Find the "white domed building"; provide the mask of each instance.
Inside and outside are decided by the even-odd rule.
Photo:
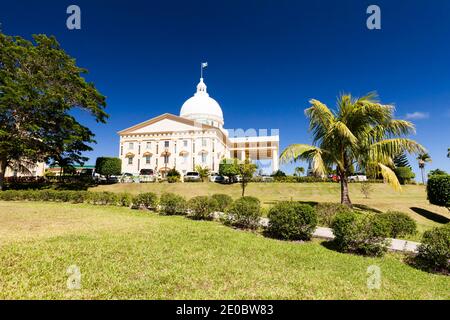
[[[235,158],[242,160],[248,159],[258,162],[258,167],[268,173],[278,170],[278,161],[279,139],[278,134],[269,136],[258,136],[256,130],[244,130],[240,129],[230,130],[224,129],[224,119],[222,109],[217,101],[208,94],[206,85],[201,77],[196,93],[182,104],[179,116],[167,113],[118,132],[120,139],[120,148],[119,155],[122,161],[122,172],[137,175],[150,172],[164,176],[168,170],[175,168],[183,175],[190,171],[195,171],[196,166],[208,167],[212,172],[219,172],[219,164],[222,159]]]

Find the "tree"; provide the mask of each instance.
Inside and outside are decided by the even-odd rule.
[[[115,175],[120,175],[121,173],[121,159],[112,157],[98,157],[96,161],[95,169],[97,173],[101,175],[106,176],[107,180],[109,181],[110,176]]]
[[[421,171],[422,179],[422,184],[425,184],[425,180],[424,175],[425,164],[432,161],[432,160],[429,154],[425,152],[420,152],[417,158],[419,167]]]
[[[429,171],[428,176],[429,177],[436,175],[446,175],[447,173],[447,172],[438,168],[437,169],[431,170]]]
[[[228,183],[232,182],[235,176],[239,174],[238,165],[238,159],[224,159],[220,162],[219,167],[219,174],[223,176],[228,177]]]
[[[276,171],[270,176],[275,177],[286,177],[286,175],[282,170],[278,170]]]
[[[251,163],[249,159],[246,159],[238,164],[238,172],[241,177],[241,179],[242,197],[246,196],[245,195],[245,189],[249,181],[250,181],[257,169],[257,165],[252,163]]]
[[[58,162],[62,159],[70,159],[72,163],[82,164],[88,159],[81,154],[92,149],[88,144],[95,143],[94,135],[89,129],[78,122],[73,114],[74,109],[79,109],[90,113],[97,122],[105,123],[108,116],[105,112],[105,97],[98,92],[92,83],[86,82],[82,75],[88,71],[77,66],[75,60],[62,49],[54,37],[48,37],[44,35],[34,35],[34,42],[28,41],[20,37],[13,37],[7,36],[0,32],[0,190],[3,186],[6,168],[15,162],[24,161],[35,163],[40,161],[51,162]]]
[[[203,167],[199,165],[198,164],[195,168],[196,170],[199,174],[202,180],[203,183],[207,177],[208,177],[210,173],[210,170],[207,166]]]
[[[305,169],[302,167],[296,167],[295,169],[295,173],[299,176],[305,172]]]
[[[410,167],[397,167],[394,169],[395,175],[396,173],[397,178],[402,185],[408,183],[412,179],[416,176],[415,175],[412,171]]]
[[[280,157],[282,162],[305,160],[311,161],[311,166],[314,173],[321,175],[326,174],[327,169],[335,165],[340,178],[341,190],[341,203],[351,206],[348,187],[348,177],[355,164],[359,169],[379,168],[383,177],[397,190],[401,188],[397,178],[390,167],[393,163],[392,158],[403,152],[416,153],[423,152],[424,148],[416,142],[405,137],[415,131],[412,122],[401,120],[393,119],[394,106],[380,104],[375,93],[370,93],[362,98],[355,98],[348,94],[340,96],[337,102],[337,110],[333,111],[320,101],[314,99],[310,101],[311,107],[304,111],[310,123],[309,129],[313,132],[313,145],[295,144],[288,146],[282,153]]]
[[[395,167],[407,167],[411,168],[410,164],[409,163],[408,159],[405,152],[402,152],[402,153],[398,155],[393,158],[393,162]]]

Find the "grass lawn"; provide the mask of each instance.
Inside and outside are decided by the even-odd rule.
[[[425,187],[420,185],[407,185],[402,187],[403,192],[395,192],[390,186],[383,184],[372,184],[372,192],[369,199],[365,199],[360,190],[360,184],[350,184],[350,196],[353,203],[365,205],[381,211],[398,210],[407,213],[418,222],[419,232],[450,221],[450,214],[448,210],[442,207],[429,204],[426,195]],[[254,196],[260,199],[264,206],[269,206],[274,202],[280,200],[290,200],[326,202],[340,202],[340,185],[336,183],[250,183],[246,190],[246,195]],[[235,198],[240,197],[241,191],[239,184],[225,185],[214,183],[178,183],[174,184],[160,183],[136,184],[126,184],[103,185],[90,190],[96,191],[128,192],[135,194],[143,192],[154,192],[158,194],[165,192],[172,192],[180,194],[188,198],[199,195],[210,195],[216,193],[226,193]]]
[[[265,238],[257,234],[232,229],[215,222],[194,221],[181,217],[167,217],[126,208],[39,202],[0,202],[0,299],[32,298],[131,299],[286,299],[450,299],[450,277],[431,274],[415,269],[402,262],[402,255],[389,254],[383,258],[370,258],[338,253],[327,248],[317,241],[306,243],[290,243]],[[81,290],[69,290],[66,286],[67,277],[66,270],[70,265],[77,265],[82,273]],[[378,265],[382,270],[382,284],[380,289],[367,289],[367,270],[369,265]],[[153,185],[143,186],[150,189]]]

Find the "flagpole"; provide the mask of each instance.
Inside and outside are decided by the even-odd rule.
[[[203,78],[203,64],[202,63],[200,64],[201,68],[201,78]]]

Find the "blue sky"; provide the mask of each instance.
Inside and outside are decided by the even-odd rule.
[[[118,140],[117,131],[166,112],[178,114],[182,103],[194,93],[199,76],[199,62],[208,60],[209,66],[205,78],[209,93],[222,105],[226,128],[280,129],[281,148],[293,143],[311,143],[304,112],[310,98],[316,98],[333,107],[339,92],[350,92],[357,96],[375,90],[379,93],[382,102],[395,104],[397,118],[409,118],[416,124],[417,134],[413,137],[428,149],[433,159],[428,168],[440,168],[450,172],[450,159],[445,157],[450,143],[450,2],[446,0],[422,1],[401,0],[379,1],[347,0],[334,1],[238,0],[216,1],[80,1],[1,1],[0,20],[4,33],[29,38],[36,33],[54,34],[67,52],[77,59],[79,65],[90,70],[88,77],[107,98],[109,118],[108,124],[98,125],[82,113],[78,116],[96,132],[97,145],[94,152],[88,154],[91,163],[100,155],[118,156]],[[71,4],[79,5],[82,13],[82,29],[69,31],[66,27],[66,7]],[[382,30],[366,29],[366,8],[371,4],[380,5]],[[412,164],[417,173],[415,160]]]

